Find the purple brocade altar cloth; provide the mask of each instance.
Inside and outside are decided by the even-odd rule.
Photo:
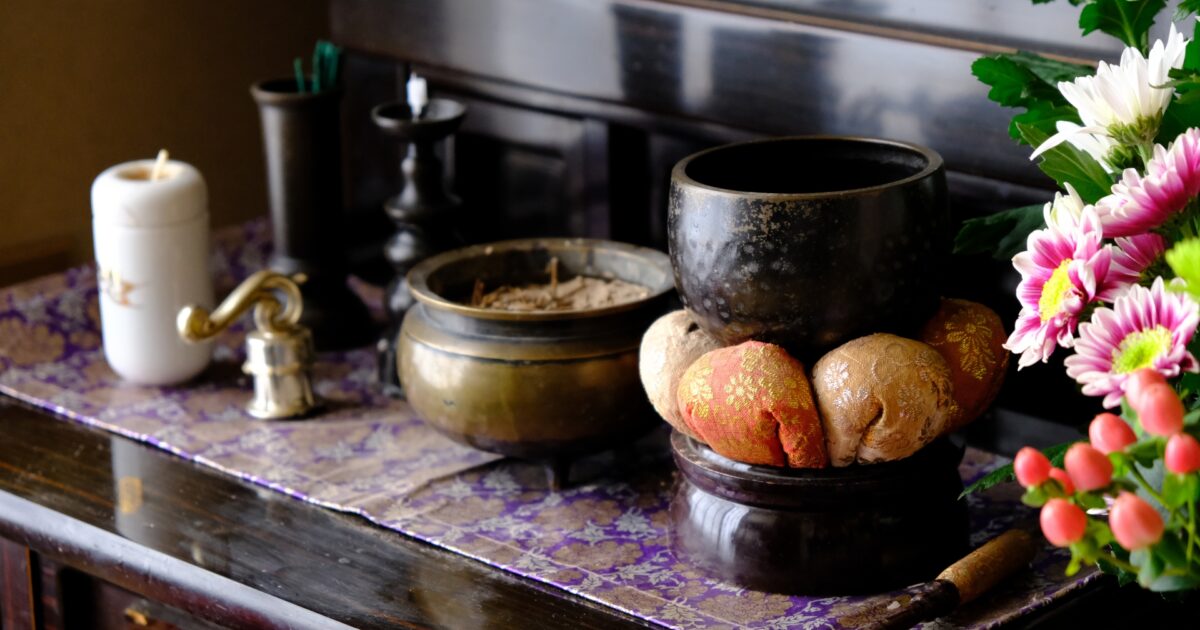
[[[308,420],[280,422],[256,421],[243,410],[250,388],[240,372],[241,332],[229,333],[218,340],[214,365],[190,386],[152,389],[124,384],[110,371],[101,352],[94,268],[83,267],[0,290],[0,391],[76,421],[155,445],[191,460],[324,507],[358,514],[384,527],[671,628],[852,628],[869,621],[860,611],[871,602],[905,604],[906,591],[863,597],[792,597],[745,590],[707,576],[676,557],[671,550],[667,512],[674,471],[662,432],[646,438],[626,457],[597,456],[577,464],[572,477],[583,482],[559,493],[548,489],[542,468],[470,449],[447,440],[423,424],[404,403],[377,394],[374,349],[320,355],[314,374],[314,389],[326,402],[325,412]],[[991,627],[1010,620],[1085,586],[1098,575],[1088,570],[1072,578],[1063,577],[1067,555],[1047,547],[1037,557],[1033,569],[1014,578],[991,594],[928,627]],[[253,271],[264,268],[269,247],[265,222],[254,222],[215,236],[213,263],[221,295]],[[975,545],[1018,523],[1036,529],[1036,514],[1018,502],[1019,490],[1008,484],[969,499]],[[1001,461],[996,457],[970,448],[960,469],[965,480],[974,479]]]

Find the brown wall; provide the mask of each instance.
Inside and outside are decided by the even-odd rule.
[[[103,168],[126,160],[152,157],[161,146],[170,150],[172,156],[197,166],[208,181],[213,225],[223,225],[265,213],[262,153],[256,109],[247,92],[250,82],[270,76],[291,74],[292,57],[304,55],[306,68],[314,41],[328,32],[328,0],[6,0],[0,3],[0,285],[90,258],[90,183]]]

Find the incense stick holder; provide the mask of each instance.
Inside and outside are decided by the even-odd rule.
[[[342,213],[342,180],[339,89],[310,94],[297,92],[295,80],[289,78],[261,82],[251,86],[251,93],[259,108],[264,145],[274,249],[270,261],[270,268],[290,277],[301,273],[306,279],[301,286],[304,308],[301,323],[311,329],[317,350],[331,350],[360,346],[371,341],[375,327],[364,304],[346,285],[347,273],[340,233],[340,220]]]

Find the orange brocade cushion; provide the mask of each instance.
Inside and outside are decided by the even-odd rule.
[[[798,467],[825,467],[828,462],[824,434],[804,366],[778,346],[749,340],[741,345],[709,351],[690,366],[680,381],[677,394],[680,411],[686,424],[717,453],[734,460],[752,464]]]
[[[984,305],[964,300],[943,298],[938,313],[924,325],[920,340],[937,350],[950,368],[955,401],[960,409],[950,418],[946,433],[955,430],[972,421],[982,414],[995,397],[1003,383],[1008,363],[1008,353],[1003,347],[1007,337],[1002,322],[996,313]]]

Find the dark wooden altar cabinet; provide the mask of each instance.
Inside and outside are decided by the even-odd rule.
[[[370,107],[399,97],[410,68],[429,78],[435,94],[464,101],[471,112],[446,157],[466,207],[459,224],[472,240],[543,234],[591,235],[665,247],[666,183],[671,164],[688,153],[713,144],[764,135],[837,134],[883,136],[926,144],[944,154],[958,218],[1049,199],[1049,184],[1005,134],[1007,113],[989,103],[968,69],[979,54],[1020,47],[1087,59],[1114,54],[1116,43],[1075,37],[1075,9],[1065,2],[1037,7],[1007,0],[897,0],[829,2],[811,0],[331,0],[332,38],[348,49],[346,116],[351,207],[363,224],[382,219],[382,201],[398,189],[397,147],[370,124]],[[0,629],[148,627],[309,627],[592,628],[640,625],[634,618],[368,524],[357,517],[326,511],[117,436],[71,424],[5,399],[0,402]],[[1115,622],[1156,601],[1108,583],[1043,612],[1033,623]],[[984,301],[1004,312],[1015,310],[1006,263],[975,259],[955,266],[947,292]],[[1071,410],[1069,383],[1051,378],[1014,378],[1001,402],[1004,418],[1023,412],[1060,417]],[[1029,441],[1052,442],[1056,428],[1020,419],[1021,434],[989,425],[979,429],[983,445],[1003,448]]]

